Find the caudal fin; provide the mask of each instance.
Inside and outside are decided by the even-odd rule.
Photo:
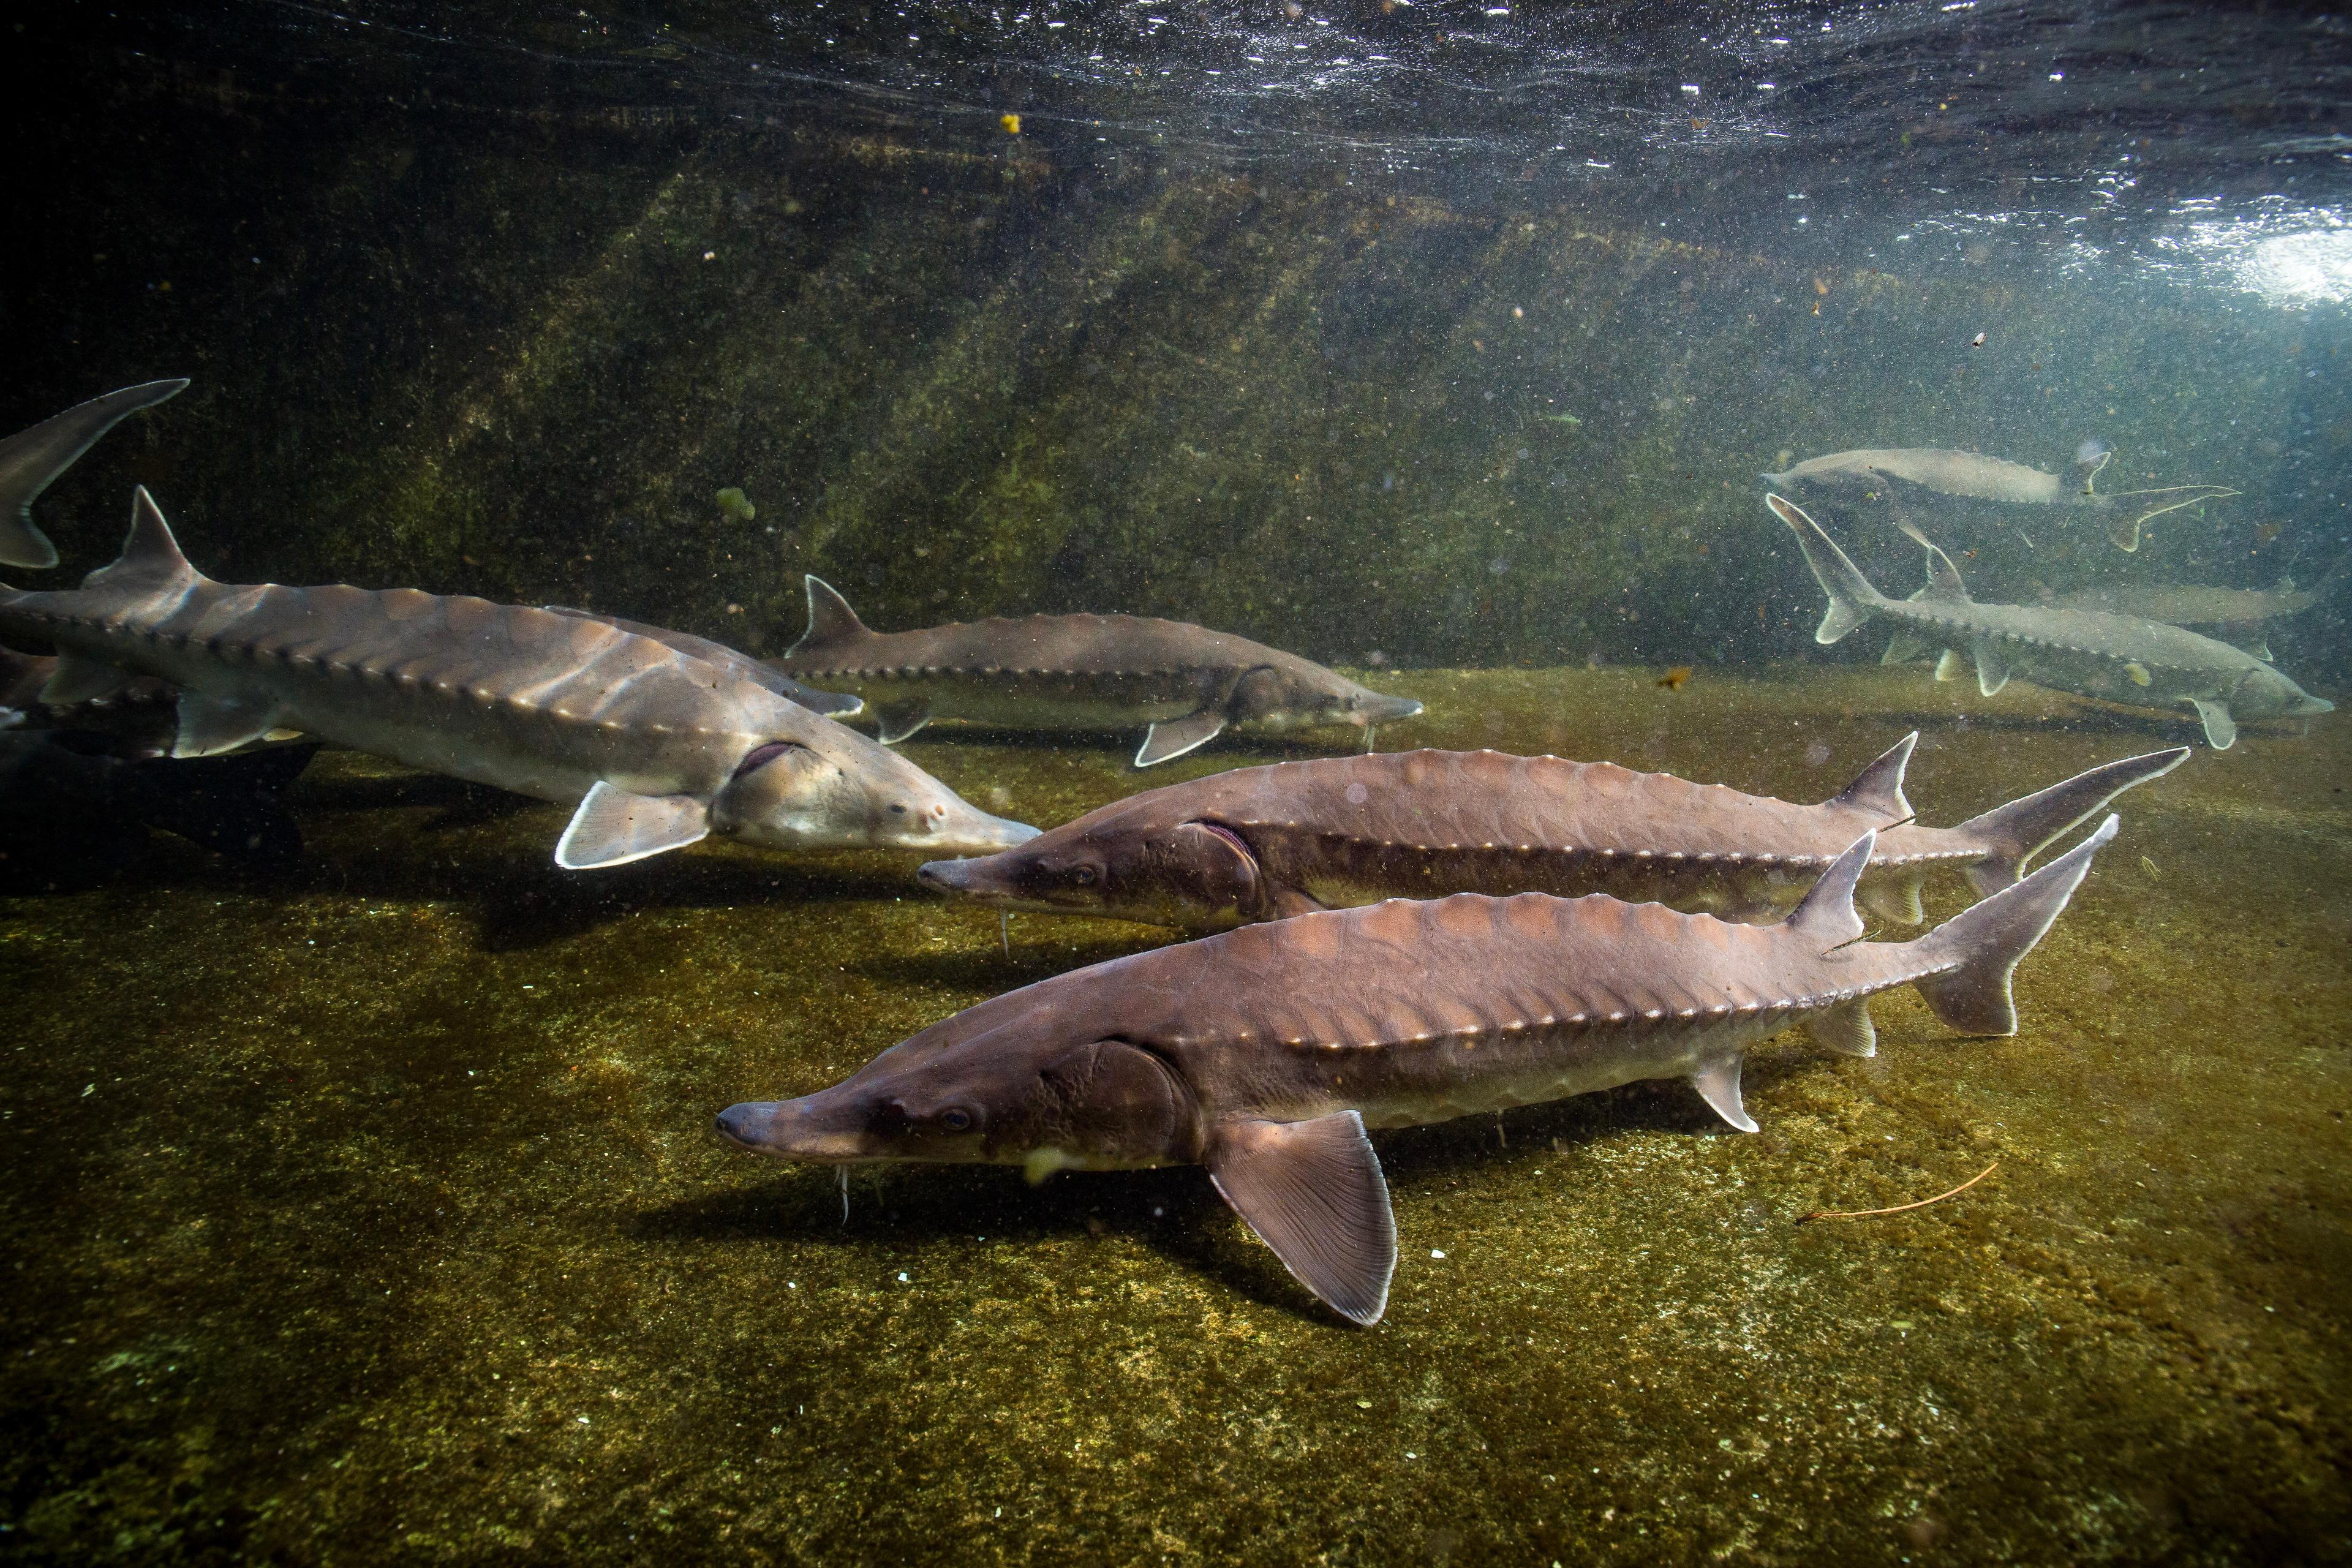
[[[2208,500],[2234,496],[2240,492],[2225,487],[2198,485],[2116,493],[2101,498],[2109,507],[2108,524],[2111,540],[2121,551],[2135,552],[2138,549],[2143,523],[2157,516]]]
[[[72,408],[0,442],[0,563],[42,569],[56,566],[58,559],[55,547],[30,518],[30,504],[50,483],[114,425],[131,413],[164,401],[190,384],[185,379],[173,379],[123,388]]]
[[[1970,884],[1979,896],[1989,896],[2017,882],[2028,862],[2045,847],[2095,813],[2124,791],[2169,772],[2191,753],[2184,747],[2111,762],[1966,821],[1949,831],[1974,837],[1983,847],[1984,858],[1966,871]]]
[[[1778,494],[1767,494],[1766,505],[1795,533],[1805,559],[1831,603],[1815,635],[1818,644],[1833,644],[1867,620],[1886,601],[1843,552],[1806,512]]]
[[[2112,814],[2091,837],[2021,882],[1993,894],[1918,940],[1913,946],[1938,967],[1914,985],[1940,1021],[1960,1033],[1978,1036],[2010,1036],[2018,1030],[2011,982],[2017,964],[2046,933],[2087,874],[2094,854],[2116,837],[2120,820]]]

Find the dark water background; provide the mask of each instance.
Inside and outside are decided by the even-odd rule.
[[[1200,618],[1349,662],[1709,661],[1802,652],[1811,586],[1756,500],[1758,470],[1853,445],[1964,445],[2055,470],[2087,437],[2117,447],[2105,489],[2224,482],[2242,496],[2168,521],[2137,558],[2108,551],[2092,531],[1956,522],[1983,593],[2023,595],[2125,577],[2254,585],[2315,578],[2346,546],[2344,342],[2347,29],[2325,16],[1984,4],[1884,8],[1363,7],[1289,17],[1279,6],[790,7],[781,17],[522,7],[455,20],[440,7],[59,8],[16,32],[7,417],[30,420],[67,393],[182,372],[198,384],[142,440],[154,486],[202,563],[232,575],[429,582],[510,598],[560,595],[781,647],[798,632],[798,574],[824,572],[885,625],[1017,608],[1120,607]],[[2298,621],[2279,648],[2290,670],[2341,668],[2344,623],[2331,609]],[[107,448],[68,479],[58,507],[115,512],[131,454]],[[1866,566],[1899,585],[1916,554],[1877,522],[1846,520]],[[735,525],[712,499],[730,485],[751,495],[759,521]],[[114,535],[96,521],[68,546],[95,564]]]

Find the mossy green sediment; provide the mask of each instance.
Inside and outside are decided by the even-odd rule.
[[[1032,1190],[1009,1170],[858,1173],[847,1225],[825,1173],[769,1166],[719,1145],[707,1120],[730,1100],[819,1086],[944,1013],[1027,979],[1160,940],[1143,927],[1016,917],[1008,961],[992,917],[927,899],[888,856],[772,858],[708,847],[595,878],[563,877],[545,858],[557,812],[346,756],[324,758],[299,797],[314,853],[282,879],[238,869],[166,839],[126,875],[51,891],[0,866],[11,1039],[0,1063],[13,1308],[0,1346],[9,1544],[37,1555],[511,1553],[632,1561],[703,1551],[950,1561],[1208,1556],[1657,1561],[1725,1552],[1785,1560],[2318,1557],[2345,1537],[2347,1370],[2335,1342],[2347,1288],[2345,898],[2352,848],[2343,728],[2254,730],[2125,802],[2125,835],[2017,982],[2025,1029],[2009,1041],[1956,1041],[1906,996],[1880,1004],[1881,1057],[1836,1059],[1790,1037],[1754,1063],[1755,1138],[1727,1135],[1680,1085],[1635,1089],[1381,1138],[1406,1253],[1389,1321],[1369,1333],[1335,1327],[1189,1171],[1061,1178]],[[1906,670],[1786,668],[1661,688],[1641,669],[1384,674],[1432,712],[1381,742],[1558,750],[1712,778],[1796,797],[1823,796],[1909,727],[1926,731],[1910,787],[1925,820],[1944,822],[2185,730],[2016,687],[1990,701]],[[1144,784],[1115,750],[925,740],[908,750],[976,804],[1046,824]],[[1949,1203],[1905,1215],[1797,1228],[1796,1215],[1929,1196],[2000,1159],[1996,1175]],[[1301,753],[1242,735],[1169,766],[1171,776]]]

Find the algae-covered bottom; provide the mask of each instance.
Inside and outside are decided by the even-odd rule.
[[[1890,1561],[2305,1560],[2352,1553],[2346,1320],[2352,1315],[2352,725],[2321,720],[2307,735],[2263,727],[2123,799],[2124,835],[2017,982],[2024,1030],[2006,1041],[1952,1039],[1907,993],[1877,1002],[1881,1055],[1853,1061],[1785,1036],[1750,1063],[1756,1137],[1728,1133],[1685,1085],[1659,1085],[1380,1137],[1404,1249],[1388,1319],[1358,1332],[1315,1306],[1191,1170],[1062,1177],[1031,1189],[1013,1169],[905,1169],[835,1180],[722,1147],[709,1119],[729,1102],[820,1087],[922,1025],[1001,989],[1160,940],[1143,927],[1015,917],[1008,959],[993,916],[926,897],[896,857],[771,858],[711,846],[605,874],[564,875],[549,862],[563,814],[352,756],[323,756],[297,793],[311,853],[289,871],[248,871],[161,837],[130,867],[0,863],[0,1144],[8,1308],[0,1329],[0,1556],[669,1561],[703,1549],[751,1560]],[[2188,723],[2102,710],[2014,685],[1999,698],[1874,668],[1698,675],[1675,690],[1636,670],[1533,670],[1390,677],[1432,712],[1381,742],[1549,750],[1817,799],[1916,724],[1911,797],[1943,824],[2107,758],[2189,738]],[[924,738],[909,752],[984,807],[1047,825],[1132,788],[1288,753],[1232,741],[1139,777],[1118,748]],[[1942,1205],[1870,1219],[1796,1221],[1932,1196],[1999,1161],[1993,1175]]]

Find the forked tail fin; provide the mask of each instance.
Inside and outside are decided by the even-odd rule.
[[[32,520],[29,504],[58,476],[120,420],[130,414],[171,398],[189,384],[185,379],[172,379],[127,387],[92,400],[0,441],[0,563],[37,568],[54,567],[58,559],[54,546]]]
[[[2021,882],[1993,894],[1911,944],[1939,968],[1914,984],[1938,1019],[1959,1033],[1977,1036],[2010,1036],[2018,1030],[2011,982],[2017,964],[2046,933],[2087,874],[2095,853],[2116,837],[2120,820],[2112,814],[2091,837]]]
[[[1966,870],[1970,884],[1980,897],[1990,895],[2017,882],[2026,863],[2048,845],[2101,809],[2120,793],[2170,771],[2190,754],[2189,748],[2178,748],[2105,763],[2030,795],[2017,799],[1957,826],[1951,832],[1974,837],[1984,848],[1984,858]]]
[[[2140,542],[2142,525],[2156,516],[2208,500],[2230,497],[2240,493],[2227,487],[2195,485],[2111,494],[2095,498],[2106,505],[2111,541],[2121,550],[2136,552]]]
[[[1806,512],[1778,494],[1767,494],[1767,506],[1795,533],[1805,559],[1831,603],[1815,635],[1818,644],[1833,644],[1867,620],[1886,601],[1843,552]]]

